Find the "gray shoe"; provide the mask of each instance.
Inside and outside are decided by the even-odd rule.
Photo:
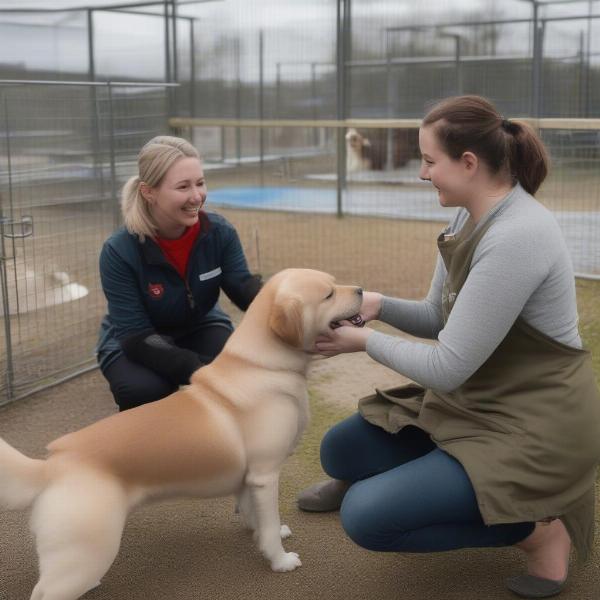
[[[297,503],[299,508],[304,511],[315,512],[325,512],[338,510],[347,491],[351,484],[347,482],[333,479],[330,479],[313,485],[300,492],[297,498]]]
[[[507,578],[506,582],[507,588],[522,598],[546,598],[558,595],[564,588],[566,584],[566,579],[562,581],[558,581],[542,578],[527,574]]]

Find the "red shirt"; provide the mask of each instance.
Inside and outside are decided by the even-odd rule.
[[[195,241],[197,238],[201,228],[200,223],[200,219],[193,226],[189,227],[181,237],[174,240],[161,238],[157,236],[156,241],[167,259],[176,269],[182,278],[185,279],[186,270],[190,254]]]

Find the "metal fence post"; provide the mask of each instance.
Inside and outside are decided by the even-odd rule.
[[[241,51],[240,40],[236,36],[234,43],[235,54],[234,58],[235,62],[236,81],[235,96],[235,118],[239,120],[242,118],[241,81]],[[238,125],[235,129],[236,151],[237,165],[241,164],[242,148],[241,133],[241,129]]]
[[[169,9],[169,0],[164,0],[164,37],[165,45],[164,43],[165,63],[165,80],[168,84],[172,81],[171,64],[171,47],[170,36]],[[167,91],[167,111],[169,115],[173,115],[172,104],[172,92],[170,88]]]
[[[275,117],[280,120],[281,116],[281,63],[277,61],[276,66],[276,71],[275,94]]]
[[[586,66],[584,46],[584,32],[580,31],[579,39],[578,64],[578,113],[579,117],[585,117],[587,108],[586,104]]]
[[[336,13],[337,23],[337,34],[336,38],[337,46],[336,58],[337,66],[337,94],[336,111],[338,120],[345,120],[347,109],[346,103],[347,83],[346,63],[349,58],[347,54],[348,50],[350,14],[350,0],[338,0]],[[345,128],[337,127],[337,173],[336,200],[337,208],[336,212],[338,217],[343,216],[343,193],[346,188],[346,161]]]
[[[264,32],[261,28],[259,31],[259,86],[258,109],[258,113],[259,121],[263,122],[264,116]],[[259,155],[260,165],[259,170],[260,186],[264,187],[264,160],[265,142],[264,127],[259,127]]]
[[[194,117],[196,112],[195,109],[195,84],[196,86],[195,72],[195,19],[191,18],[189,21],[190,25],[190,117]]]
[[[178,67],[178,54],[177,31],[177,0],[171,0],[171,7],[172,45],[172,82],[178,82],[179,78]],[[171,114],[179,115],[179,94],[177,89],[172,89],[173,99],[173,107],[174,113]]]
[[[90,86],[90,101],[93,112],[91,116],[91,126],[92,130],[91,143],[92,156],[95,177],[100,183],[100,194],[103,199],[105,194],[104,185],[104,176],[103,161],[101,157],[101,150],[100,129],[97,105],[98,105],[97,92],[96,86]],[[87,9],[88,60],[88,75],[89,81],[93,82],[96,80],[95,73],[94,22],[93,24],[94,9]]]
[[[109,107],[109,145],[110,161],[111,183],[111,194],[114,229],[116,229],[120,224],[121,219],[117,197],[116,166],[115,130],[114,123],[113,87],[110,81],[107,83]]]
[[[392,73],[392,63],[390,37],[390,32],[386,28],[384,35],[385,52],[386,62],[386,115],[388,119],[393,119],[393,99],[395,98]],[[385,167],[388,171],[393,169],[393,141],[392,137],[393,133],[392,129],[388,128],[386,132],[386,162]]]
[[[311,88],[312,110],[312,119],[316,122],[318,119],[317,91],[317,77],[316,70],[317,66],[315,62],[311,62]],[[313,131],[312,139],[315,147],[318,147],[319,143],[319,129],[314,126]]]
[[[7,257],[6,252],[4,225],[6,219],[4,215],[4,208],[2,205],[2,197],[0,194],[0,285],[2,298],[6,351],[6,397],[7,402],[12,400],[14,393],[14,375],[13,354],[10,315],[8,292],[8,278],[6,268]],[[3,109],[5,123],[7,158],[8,183],[9,189],[9,204],[12,208],[12,175],[11,156],[10,135],[8,113],[8,101],[4,96]]]
[[[532,117],[540,118],[541,88],[540,90],[541,83],[542,49],[542,42],[541,40],[543,32],[540,28],[539,14],[539,8],[537,0],[532,0],[533,12],[533,45],[532,68]]]
[[[591,46],[592,24],[592,8],[593,0],[588,0],[587,34],[586,39],[586,58],[585,63],[586,67],[585,84],[584,109],[583,117],[590,117],[590,108],[591,104],[590,100],[591,84],[591,79],[592,75],[591,68]]]

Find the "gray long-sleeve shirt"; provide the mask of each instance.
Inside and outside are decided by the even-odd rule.
[[[430,289],[424,301],[412,301],[383,297],[380,320],[414,336],[437,340],[433,343],[408,340],[376,331],[369,337],[366,350],[372,358],[427,388],[442,391],[452,391],[466,381],[488,358],[504,338],[519,316],[536,329],[556,340],[570,346],[581,347],[573,270],[565,242],[557,222],[547,209],[518,185],[479,221],[478,228],[492,218],[492,223],[476,248],[468,276],[455,301],[447,322],[444,327],[441,307],[443,282],[447,274],[442,258],[438,257]],[[445,233],[457,233],[468,219],[468,212],[462,207],[446,229]]]

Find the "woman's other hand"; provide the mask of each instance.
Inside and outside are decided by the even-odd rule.
[[[329,334],[325,336],[320,336],[316,339],[315,346],[317,353],[326,356],[334,356],[338,354],[365,351],[367,340],[373,329],[357,327],[348,321],[340,321],[340,327],[331,330]]]

